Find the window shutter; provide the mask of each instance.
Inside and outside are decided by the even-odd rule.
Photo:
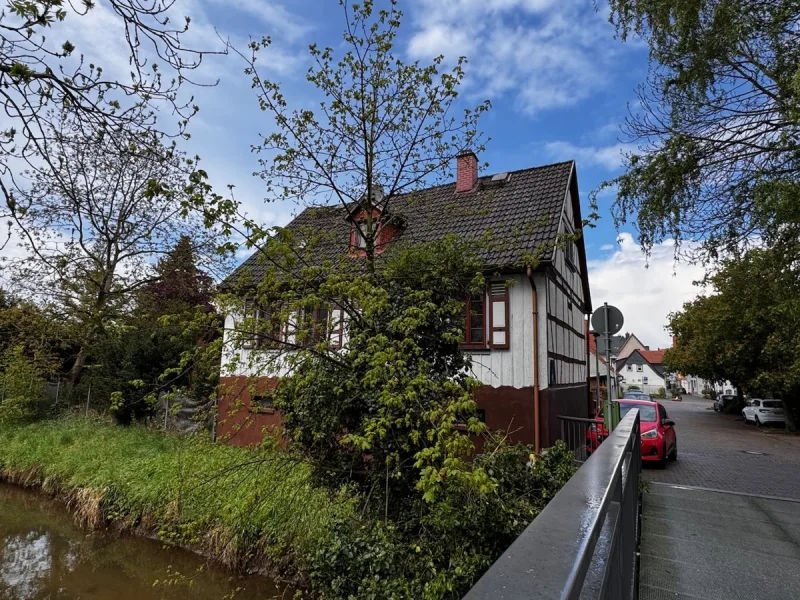
[[[242,348],[250,349],[256,346],[256,324],[257,314],[255,308],[255,303],[253,299],[245,299],[243,309],[243,325],[248,326],[248,330],[243,337],[242,344]],[[251,320],[250,324],[247,320]]]
[[[337,349],[342,347],[343,330],[344,326],[343,319],[343,310],[335,307],[331,312],[331,326],[330,343],[333,349]]]
[[[509,292],[505,282],[494,282],[490,284],[489,297],[490,337],[490,347],[496,349],[508,349],[510,345],[509,311]]]

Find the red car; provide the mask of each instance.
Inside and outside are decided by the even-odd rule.
[[[660,403],[647,400],[624,399],[616,402],[620,404],[620,418],[624,418],[628,411],[634,408],[640,409],[640,416],[642,459],[646,461],[653,461],[662,468],[667,460],[672,461],[677,460],[677,442],[674,422],[668,418],[666,410]],[[603,416],[599,415],[595,417],[597,423],[589,426],[586,437],[586,448],[587,454],[591,454],[608,435],[608,430],[603,423]]]

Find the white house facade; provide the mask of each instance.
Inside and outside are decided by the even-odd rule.
[[[586,319],[591,307],[575,165],[573,161],[478,178],[476,155],[467,152],[457,158],[457,174],[455,183],[416,192],[413,201],[398,197],[392,207],[393,215],[402,215],[402,225],[393,230],[393,237],[429,240],[451,233],[466,237],[495,233],[504,240],[503,249],[483,252],[487,268],[487,285],[484,293],[467,299],[464,348],[473,358],[473,375],[484,384],[476,393],[476,399],[489,428],[513,431],[512,439],[547,447],[560,435],[558,415],[589,416]],[[243,422],[231,415],[234,397],[246,414],[252,399],[288,373],[285,362],[278,359],[279,352],[235,343],[235,315],[227,315],[222,371],[223,386],[230,390],[220,396],[220,411],[229,416],[221,431]],[[355,254],[352,229],[338,206],[302,212],[288,227],[312,226],[333,232],[332,239],[342,239],[341,246],[325,251]],[[342,315],[333,309],[324,315],[340,346],[347,348],[346,324],[336,326]],[[280,414],[259,410],[254,430],[280,424]],[[234,275],[258,276],[257,255],[245,262]],[[233,443],[256,443],[261,435],[237,431]],[[541,258],[533,266],[520,266],[521,257],[536,251]],[[386,245],[390,250],[393,238],[387,238]],[[519,226],[531,223],[529,230]]]

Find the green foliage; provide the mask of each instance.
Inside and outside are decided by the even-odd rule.
[[[780,206],[776,206],[758,190],[763,186],[797,185],[797,162],[800,155],[800,33],[796,27],[800,14],[800,4],[795,0],[781,0],[765,3],[760,0],[610,0],[610,16],[622,40],[633,34],[648,43],[651,61],[650,75],[639,91],[640,110],[626,122],[625,132],[639,149],[627,156],[626,173],[602,186],[616,188],[615,218],[619,224],[635,218],[641,243],[648,249],[663,239],[704,241],[707,255],[715,258],[722,249],[734,249],[757,232],[762,234],[792,223]]]
[[[26,356],[22,346],[15,346],[6,350],[0,363],[2,392],[0,399],[0,425],[5,426],[30,422],[41,416],[44,410],[45,392],[45,381],[41,370],[33,360]]]
[[[211,278],[197,267],[197,254],[191,240],[184,236],[155,266],[154,280],[134,293],[132,310],[116,319],[116,327],[105,328],[105,334],[92,348],[89,357],[93,365],[76,395],[85,399],[91,384],[94,408],[102,411],[109,409],[119,423],[126,424],[152,415],[159,397],[169,395],[171,407],[181,400],[209,406],[218,383],[222,321],[211,302],[213,289]]]
[[[485,453],[476,456],[475,467],[488,472],[496,484],[490,492],[477,493],[467,484],[457,481],[446,487],[437,502],[416,506],[425,516],[419,521],[407,518],[398,522],[382,522],[368,527],[357,523],[336,523],[333,544],[315,555],[312,570],[313,587],[326,598],[374,599],[379,598],[459,598],[513,541],[557,493],[575,471],[574,454],[561,442],[537,456],[532,447],[520,444],[508,445],[501,433],[490,438]]]
[[[641,389],[640,386],[636,385],[631,385],[627,386],[627,389],[632,390],[639,390]]]
[[[664,387],[660,387],[657,391],[656,393],[652,394],[652,397],[660,399],[665,399],[667,396],[666,390]]]
[[[794,426],[794,416],[800,396],[800,352],[796,333],[800,324],[800,276],[796,263],[786,266],[786,253],[777,246],[770,249],[751,250],[740,256],[725,261],[722,268],[710,278],[715,294],[701,297],[685,305],[683,310],[670,316],[670,328],[676,336],[677,345],[666,352],[664,360],[670,370],[693,374],[711,380],[729,380],[736,386],[763,397],[781,397],[784,401],[789,425]]]
[[[477,490],[490,485],[485,475],[469,466],[467,458],[474,448],[470,438],[458,431],[456,426],[464,422],[474,435],[483,431],[471,392],[478,383],[467,375],[471,362],[462,350],[464,297],[483,283],[480,265],[461,241],[448,237],[440,242],[416,245],[396,252],[386,265],[374,274],[333,275],[318,283],[316,296],[304,295],[288,307],[289,312],[302,312],[303,305],[318,306],[324,297],[335,298],[335,305],[360,308],[349,312],[348,341],[343,351],[329,351],[327,335],[322,343],[294,350],[286,359],[292,366],[292,374],[284,378],[273,394],[275,406],[281,410],[289,438],[312,459],[322,480],[336,485],[351,481],[382,506],[388,489],[390,497],[402,499],[422,494],[430,503],[450,479],[469,479]],[[292,295],[293,279],[284,285],[284,306]],[[314,331],[302,331],[302,324],[296,335],[309,338]]]

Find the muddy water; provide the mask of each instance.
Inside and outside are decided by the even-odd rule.
[[[220,568],[207,565],[203,559],[187,551],[167,547],[156,541],[127,536],[121,537],[84,531],[75,526],[64,508],[42,494],[0,483],[0,600],[92,600],[99,599],[122,600],[190,599],[207,600],[250,600],[275,598],[280,592],[270,579],[258,577],[238,577]],[[171,582],[154,584],[155,580]]]

